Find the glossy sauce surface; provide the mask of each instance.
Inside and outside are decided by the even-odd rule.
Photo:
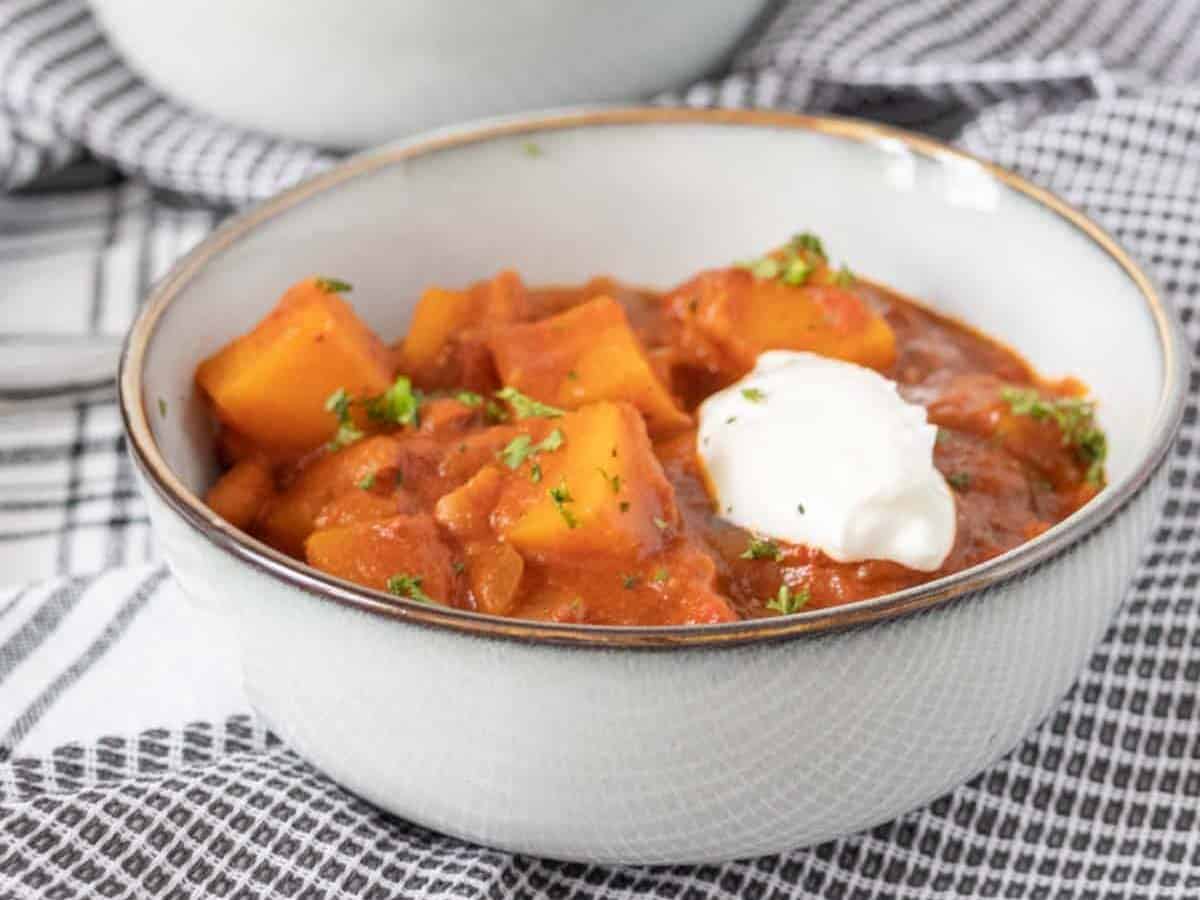
[[[803,281],[791,285],[771,267],[713,269],[661,295],[600,278],[578,287],[529,289],[508,272],[460,292],[432,290],[421,299],[410,334],[388,350],[344,321],[350,308],[318,279],[296,285],[272,315],[312,323],[245,338],[202,365],[196,378],[220,421],[219,452],[230,469],[209,495],[209,503],[238,526],[325,571],[409,598],[513,617],[606,624],[645,625],[717,622],[834,606],[890,592],[969,567],[1027,541],[1086,503],[1104,484],[1089,411],[1078,383],[1044,384],[1014,351],[870,282],[839,275],[819,256],[792,250],[779,261],[804,261]],[[876,368],[940,428],[933,461],[955,491],[958,533],[941,570],[923,573],[877,559],[839,564],[814,548],[767,541],[724,521],[715,509],[697,453],[694,411],[703,398],[749,371],[757,354],[772,348],[804,349]],[[308,406],[284,424],[262,422],[257,392],[289,365],[304,351],[334,361],[320,391],[324,421]],[[385,386],[398,374],[411,381],[416,410],[409,418],[403,390],[389,399]],[[331,384],[345,391],[344,408],[327,396]]]

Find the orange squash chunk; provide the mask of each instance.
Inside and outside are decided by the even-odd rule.
[[[622,556],[636,559],[657,552],[679,521],[672,490],[652,449],[642,418],[632,406],[622,403],[596,403],[554,421],[564,440],[558,449],[542,453],[514,470],[498,465],[505,479],[490,521],[497,534],[527,557],[542,560],[553,557],[587,561]],[[532,468],[534,461],[540,468],[540,479],[535,482]]]
[[[275,307],[251,332],[238,338],[197,367],[196,382],[212,402],[217,418],[249,441],[273,453],[298,455],[330,439],[337,425],[325,406],[326,399],[340,387],[352,395],[379,394],[391,384],[392,376],[386,348],[339,295],[323,288],[320,279],[307,279],[290,288]]]
[[[490,280],[480,282],[465,291],[451,291],[435,287],[426,290],[415,308],[410,328],[401,345],[398,357],[400,369],[424,387],[457,385],[484,388],[488,385],[478,383],[483,375],[481,369],[490,362],[483,346],[469,337],[478,330],[522,320],[530,311],[527,293],[519,275],[506,269]]]
[[[895,336],[887,322],[850,289],[816,282],[793,287],[777,279],[759,279],[741,268],[705,272],[671,292],[666,299],[668,312],[679,328],[680,358],[693,365],[722,373],[727,380],[734,380],[750,370],[760,352],[777,349],[807,351],[880,370],[888,368],[896,359]]]
[[[496,615],[508,615],[514,608],[524,569],[524,560],[511,546],[501,543],[480,543],[467,545],[467,569],[472,593],[478,611]]]
[[[249,458],[240,461],[222,475],[206,495],[206,503],[219,515],[236,527],[245,530],[255,521],[263,507],[276,491],[271,471],[267,464],[256,458]]]
[[[660,432],[688,427],[692,420],[679,408],[657,375],[620,305],[609,296],[601,296],[552,317],[528,324],[516,325],[498,331],[488,340],[502,381],[543,402],[570,409],[601,401],[626,401],[645,414],[650,430]]]
[[[315,528],[317,517],[328,504],[343,493],[362,490],[357,486],[368,476],[382,477],[380,473],[386,471],[392,482],[403,455],[403,441],[389,436],[377,436],[366,438],[339,451],[328,453],[303,469],[294,482],[268,504],[259,520],[257,532],[268,543],[294,556],[301,557],[305,540]]]
[[[409,494],[392,490],[380,492],[358,488],[341,494],[322,507],[314,522],[314,530],[320,530],[345,525],[388,519],[400,514],[407,514],[419,511],[418,505]]]
[[[421,590],[438,603],[447,604],[454,602],[458,593],[451,551],[440,539],[433,519],[427,515],[402,515],[390,519],[341,526],[314,532],[305,543],[305,554],[309,564],[331,574],[371,588],[387,590],[389,578],[399,575],[421,578]]]
[[[565,566],[532,566],[521,585],[521,597],[509,614],[522,618],[608,625],[704,624],[737,620],[737,615],[728,601],[717,590],[715,565],[711,557],[684,536],[678,536],[660,553],[615,570]]]

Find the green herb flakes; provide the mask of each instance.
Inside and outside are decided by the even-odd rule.
[[[354,424],[351,414],[351,408],[352,400],[343,388],[339,388],[326,399],[324,406],[325,410],[332,413],[335,417],[337,422],[337,429],[328,447],[332,450],[337,450],[356,442],[364,436],[362,431]]]
[[[398,574],[389,577],[386,582],[386,588],[389,593],[423,603],[432,603],[436,602],[422,589],[422,577],[405,574]]]
[[[356,486],[363,490],[369,490],[373,488],[376,482],[376,472],[372,471],[363,476],[356,482]]]
[[[791,247],[798,251],[803,251],[811,254],[822,260],[826,260],[828,258],[820,238],[811,232],[803,232],[793,236],[790,243]]]
[[[597,470],[605,481],[609,486],[613,494],[617,494],[620,492],[622,480],[619,474],[610,476],[603,467],[598,467]]]
[[[550,488],[548,492],[552,501],[569,528],[573,529],[577,527],[579,523],[573,512],[566,507],[575,501],[566,484],[564,478],[557,487]]]
[[[775,561],[781,559],[782,553],[777,543],[770,539],[764,539],[751,535],[747,548],[739,557],[750,560],[767,559]]]
[[[807,280],[812,271],[812,267],[803,258],[797,257],[788,262],[784,268],[780,280],[785,284],[793,286],[798,286],[804,284]]]
[[[784,583],[779,589],[775,597],[766,602],[766,608],[773,610],[782,615],[789,615],[799,611],[810,601],[810,590],[806,587],[793,591]]]
[[[350,283],[336,278],[324,277],[316,277],[315,283],[319,290],[325,293],[339,293],[350,292],[354,289]]]
[[[509,403],[515,412],[518,419],[524,419],[537,417],[548,418],[558,418],[565,414],[563,410],[540,402],[523,394],[512,387],[508,386],[495,393],[496,397]]]
[[[502,462],[509,468],[513,470],[518,469],[528,456],[532,446],[532,438],[527,434],[521,434],[514,438],[501,450],[499,455]]]
[[[959,492],[965,492],[970,489],[971,479],[970,474],[966,472],[955,472],[946,476],[945,479],[949,485]]]
[[[394,424],[416,426],[419,422],[419,409],[422,398],[420,392],[413,390],[410,379],[402,375],[396,378],[392,386],[379,396],[366,400],[367,415],[374,420]]]
[[[740,391],[743,398],[752,403],[758,404],[766,401],[767,394],[759,388],[745,388]]]
[[[1028,416],[1036,421],[1049,420],[1054,422],[1061,432],[1064,445],[1072,447],[1080,460],[1088,465],[1086,476],[1089,483],[1101,485],[1104,479],[1104,463],[1107,457],[1107,437],[1095,422],[1095,405],[1093,401],[1072,397],[1045,398],[1034,388],[1005,387],[1000,394],[1014,414]]]
[[[485,414],[485,419],[491,424],[496,424],[508,421],[509,417],[508,413],[502,405],[493,400],[487,400],[484,408]]]

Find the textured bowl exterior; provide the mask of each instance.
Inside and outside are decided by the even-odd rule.
[[[140,0],[90,0],[101,24],[122,54],[148,81],[191,107],[240,126],[298,140],[343,147],[363,147],[420,130],[478,117],[565,104],[631,100],[683,85],[716,69],[767,5],[767,0],[604,0],[510,0],[482,3],[469,0],[177,0],[153,4]]]
[[[219,613],[240,650],[249,698],[281,737],[334,779],[391,812],[481,843],[551,857],[625,863],[695,862],[751,856],[816,842],[887,820],[955,786],[1012,747],[1062,696],[1111,619],[1152,525],[1166,476],[1162,463],[1181,416],[1187,355],[1179,326],[1138,267],[1100,229],[1044,191],[926,139],[863,123],[762,113],[653,110],[563,112],[465,127],[363,155],[232,221],[183,260],[152,295],[126,346],[120,379],[122,410],[156,532],[186,593]],[[611,629],[498,619],[379,595],[300,566],[221,521],[196,497],[215,475],[209,414],[194,392],[197,360],[252,324],[298,270],[346,275],[354,281],[354,305],[382,334],[402,333],[419,288],[513,264],[535,282],[579,281],[591,271],[615,271],[644,284],[667,284],[715,259],[733,259],[788,232],[799,209],[867,272],[1011,342],[1045,372],[1076,372],[1093,388],[1110,440],[1110,485],[1083,510],[1012,552],[925,586],[839,608],[751,622],[663,629]],[[521,150],[530,139],[545,151],[534,159]],[[905,221],[907,228],[880,230],[878,221]],[[1019,265],[1036,246],[1039,265]]]
[[[1165,468],[1119,516],[1048,564],[947,606],[890,622],[824,635],[712,649],[586,649],[499,638],[468,637],[432,627],[390,627],[374,616],[298,590],[203,541],[153,490],[146,491],[156,532],[182,586],[199,603],[217,608],[240,644],[246,687],[252,703],[281,738],[337,781],[386,810],[438,830],[508,850],[565,859],[629,863],[716,861],[776,852],[864,829],[922,804],[978,772],[1016,744],[1063,696],[1115,611],[1160,504]]]

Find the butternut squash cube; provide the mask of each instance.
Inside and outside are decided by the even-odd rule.
[[[389,579],[398,576],[420,579],[419,590],[436,602],[449,605],[457,595],[457,578],[452,568],[453,558],[449,548],[441,541],[432,518],[427,515],[402,515],[390,519],[347,525],[314,532],[305,543],[307,561],[318,569],[367,587],[388,590]],[[415,590],[403,596],[420,599]]]
[[[776,279],[760,279],[739,268],[705,272],[673,291],[666,299],[668,312],[679,328],[680,359],[694,366],[720,372],[729,382],[750,371],[759,353],[774,349],[803,350],[881,370],[888,368],[896,359],[895,337],[891,327],[856,294],[847,288],[823,284],[790,285]]]
[[[451,381],[470,386],[471,379],[461,380],[463,368],[478,369],[480,360],[452,360],[452,352],[466,332],[522,320],[528,313],[528,297],[520,277],[514,271],[504,270],[489,280],[479,282],[466,291],[449,291],[435,286],[426,290],[415,308],[410,328],[401,345],[399,356],[400,369],[424,386],[450,386]]]
[[[563,439],[558,449],[541,453],[516,469],[498,467],[506,477],[491,520],[498,535],[528,557],[540,560],[562,556],[580,562],[617,555],[636,559],[657,552],[679,522],[673,491],[653,451],[642,417],[626,403],[595,403],[555,420]],[[540,470],[536,479],[532,468],[535,461]]]
[[[524,560],[516,550],[504,543],[481,543],[466,546],[467,568],[471,589],[478,611],[495,615],[509,615],[516,604],[516,598],[524,570]]]
[[[215,512],[236,527],[245,530],[255,521],[263,507],[276,492],[270,466],[256,458],[248,458],[240,461],[222,475],[207,493],[206,502]]]
[[[392,478],[403,454],[402,441],[389,436],[375,436],[364,439],[341,450],[327,454],[304,468],[296,480],[265,507],[258,523],[257,533],[268,543],[294,556],[301,557],[305,540],[314,530],[318,515],[332,501],[342,494],[354,490],[362,490],[357,486],[367,477],[388,469]]]
[[[658,377],[620,305],[609,296],[601,296],[552,317],[533,323],[512,326],[495,332],[489,341],[502,382],[544,402],[573,410],[598,401],[626,401],[645,414],[649,428],[656,433],[688,427],[692,421],[678,406]]]
[[[386,348],[338,295],[324,287],[320,279],[308,279],[290,288],[275,307],[251,332],[238,338],[198,366],[196,377],[199,387],[211,399],[217,419],[253,443],[274,454],[297,455],[331,439],[337,424],[324,405],[329,396],[341,387],[350,395],[379,394],[391,384],[391,372]]]

